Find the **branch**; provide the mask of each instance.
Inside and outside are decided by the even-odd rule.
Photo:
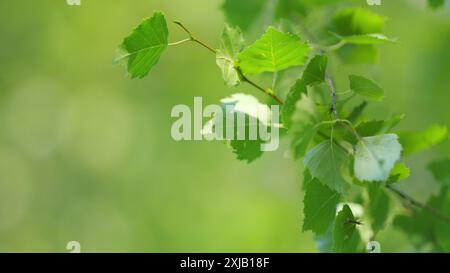
[[[426,210],[436,217],[439,218],[444,221],[448,224],[450,225],[450,217],[437,209],[426,204],[420,202],[414,199],[405,193],[395,188],[390,185],[386,185],[387,190],[388,189],[404,200],[415,206]]]
[[[275,94],[272,90],[263,88],[251,80],[246,76],[243,73],[239,67],[235,68],[241,80],[249,84],[275,100],[280,104],[284,103],[282,99]],[[205,48],[214,54],[218,53],[217,52],[217,51],[207,44],[193,35],[191,31],[185,27],[182,23],[178,21],[174,21],[174,23],[181,27],[189,36],[189,39],[183,40],[179,42],[173,43],[170,45],[176,45],[187,41],[191,41],[197,43]]]

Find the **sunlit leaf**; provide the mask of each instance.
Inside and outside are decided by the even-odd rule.
[[[433,125],[423,131],[417,132],[400,132],[399,135],[400,141],[403,146],[404,150],[404,156],[409,155],[413,153],[417,153],[430,148],[438,144],[444,140],[448,138],[448,130],[446,126],[437,125]]]
[[[124,40],[121,46],[121,54],[115,61],[120,61],[126,59],[128,72],[132,78],[144,78],[157,63],[162,53],[164,52],[168,45],[168,31],[166,21],[163,13],[159,12],[155,12],[151,18],[144,19],[138,27],[134,29],[132,33],[127,37]]]
[[[238,71],[236,70],[237,56],[243,49],[245,45],[244,39],[242,33],[238,27],[234,28],[225,25],[222,35],[221,47],[217,50],[216,57],[216,62],[222,72],[222,76],[225,82],[229,86],[237,86],[240,82]]]
[[[264,72],[276,72],[290,67],[303,65],[305,62],[310,49],[308,45],[300,41],[300,38],[295,35],[281,32],[272,27],[269,27],[265,34],[253,44],[238,55],[240,67],[245,74],[258,74]]]
[[[406,179],[410,176],[410,169],[403,163],[399,163],[395,164],[389,176],[388,183],[389,184],[395,183]]]

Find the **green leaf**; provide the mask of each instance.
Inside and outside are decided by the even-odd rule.
[[[229,23],[234,26],[238,26],[245,31],[249,29],[255,21],[255,17],[256,19],[262,11],[265,5],[266,5],[266,1],[260,0],[244,0],[246,1],[238,0],[225,0],[222,8]]]
[[[295,35],[281,32],[270,26],[264,35],[252,45],[238,55],[240,67],[245,74],[258,74],[264,72],[274,72],[286,69],[295,66],[300,66],[304,64],[310,49],[306,43],[301,43],[300,38]]]
[[[307,86],[320,83],[324,81],[327,64],[327,57],[318,55],[311,60],[304,71],[301,79],[297,81],[294,85],[290,90],[287,96],[284,104],[282,110],[282,118],[285,128],[290,128],[292,121],[292,116],[294,112],[296,107],[296,103],[300,100],[302,94],[307,94]]]
[[[379,231],[385,227],[386,221],[388,217],[390,205],[390,199],[383,189],[380,184],[369,184],[367,190],[368,194],[367,211],[370,216],[371,226],[375,235]]]
[[[303,73],[302,78],[304,82],[304,84],[309,85],[319,84],[325,81],[325,75],[327,67],[328,62],[328,58],[326,56],[322,55],[316,55],[309,63],[305,69]]]
[[[332,252],[333,244],[333,240],[334,222],[326,232],[327,233],[323,234],[315,235],[314,238],[318,250],[322,253],[330,253]]]
[[[373,135],[386,133],[393,129],[400,121],[404,119],[405,115],[401,114],[402,115],[396,115],[386,120],[378,120],[364,121],[360,123],[356,126],[356,130],[360,136],[373,136]]]
[[[450,159],[446,159],[442,160],[436,161],[429,163],[428,168],[433,175],[436,180],[444,184],[445,185],[450,186]]]
[[[347,8],[339,12],[334,16],[332,28],[334,32],[342,36],[350,36],[371,34],[378,33],[382,33],[386,19],[383,17],[374,13],[369,10],[358,8]],[[373,45],[361,44],[362,38],[367,42],[367,37],[357,37],[355,38],[349,38],[355,41],[357,39],[360,43],[360,44],[349,44],[339,49],[338,54],[345,63],[354,64],[371,64],[376,62],[378,54],[377,50]]]
[[[234,28],[225,25],[222,35],[222,39],[221,46],[217,51],[216,56],[216,62],[222,72],[222,76],[226,84],[233,87],[238,85],[240,83],[240,79],[238,71],[236,70],[237,56],[244,48],[245,44],[243,36],[241,31],[238,27]]]
[[[449,229],[450,221],[450,206],[450,194],[448,194],[448,189],[445,187],[441,192],[440,196],[437,198],[440,202],[439,206],[432,206],[439,209],[443,215],[445,215],[447,220],[442,219],[438,218],[433,219],[434,233],[436,237],[436,242],[444,252],[450,252],[450,227]]]
[[[128,72],[132,78],[144,78],[157,63],[162,53],[164,52],[168,45],[168,31],[166,21],[163,13],[159,12],[155,12],[151,18],[144,19],[138,27],[134,29],[132,33],[122,41],[121,50],[124,53],[115,60],[120,61],[124,59],[128,59],[127,66]]]
[[[263,152],[261,149],[261,146],[264,142],[260,140],[231,140],[229,145],[233,148],[233,153],[235,153],[238,160],[247,161],[247,163],[250,163],[262,156]]]
[[[398,141],[397,135],[393,134],[384,134],[386,135],[381,135],[369,137],[363,137],[357,144],[355,150],[354,169],[354,173],[357,179],[361,181],[386,181],[394,165],[400,158],[402,147]]]
[[[423,131],[419,132],[403,132],[399,133],[400,141],[404,148],[404,156],[408,155],[428,149],[438,144],[444,140],[448,138],[448,131],[446,126],[437,125],[433,125]]]
[[[304,160],[305,166],[309,171],[312,177],[316,178],[323,184],[340,193],[346,192],[349,186],[342,176],[342,172],[348,160],[348,156],[347,152],[330,140],[327,140],[319,144],[309,151]]]
[[[295,111],[296,105],[296,104],[300,99],[302,95],[307,93],[307,87],[303,79],[299,79],[291,88],[289,92],[286,97],[285,102],[282,108],[281,115],[282,113],[282,120],[284,127],[289,129],[291,127],[292,123],[292,117]]]
[[[397,163],[392,169],[387,183],[390,184],[396,183],[403,180],[407,179],[410,175],[410,169],[403,163]]]
[[[362,96],[363,96],[376,100],[380,100],[384,98],[384,90],[372,81],[368,79],[361,76],[354,75],[350,75],[349,77],[350,81],[350,89],[354,91],[356,93]]]
[[[300,100],[296,104],[296,108],[294,113],[292,119],[293,124],[291,128],[292,135],[292,141],[291,146],[293,150],[293,154],[295,159],[301,158],[305,155],[310,143],[314,137],[317,131],[316,125],[319,121],[319,116],[318,112],[317,107],[314,101],[310,99],[307,95],[303,93]]]
[[[417,209],[412,212],[411,215],[398,215],[394,220],[393,225],[398,228],[399,228],[408,234],[413,242],[420,247],[425,244],[433,243],[437,251],[442,252],[443,250],[447,252],[450,251],[450,234],[449,223],[441,218],[434,215],[427,210],[421,209]],[[450,197],[447,187],[443,187],[439,195],[431,197],[426,204],[426,205],[439,211],[444,215],[450,216]]]
[[[342,210],[338,214],[336,218],[333,233],[333,252],[338,253],[350,253],[359,252],[360,238],[359,232],[357,231],[356,226],[357,219],[353,215],[352,211],[348,205],[344,205]]]
[[[353,123],[355,123],[359,118],[364,110],[367,106],[368,103],[365,101],[362,102],[362,103],[353,108],[349,115],[348,114],[347,120],[348,120]]]
[[[334,17],[333,20],[334,31],[340,35],[346,36],[355,35],[367,34],[374,33],[382,33],[386,19],[379,15],[368,10],[360,8],[348,8],[338,12]]]
[[[340,198],[340,194],[321,184],[317,179],[314,179],[306,185],[304,201],[304,217],[303,231],[310,230],[317,234],[324,234],[333,222],[336,215],[336,208]]]
[[[443,7],[445,3],[445,0],[428,0],[428,5],[431,7],[436,9],[437,8]]]

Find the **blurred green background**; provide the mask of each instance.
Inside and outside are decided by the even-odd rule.
[[[150,16],[155,9],[164,11],[169,19],[182,20],[194,32],[213,45],[218,45],[225,19],[220,9],[223,0],[139,0],[129,1],[83,0],[80,7],[68,6],[65,0],[44,0],[40,1],[11,0],[0,2],[1,69],[0,78],[0,252],[66,252],[67,241],[80,241],[83,251],[170,252],[313,252],[317,251],[311,233],[302,233],[302,197],[301,186],[302,164],[286,157],[287,144],[286,139],[277,152],[268,153],[250,165],[236,160],[227,146],[217,142],[175,142],[170,135],[172,107],[177,104],[193,105],[193,96],[202,96],[205,104],[211,104],[236,91],[226,88],[210,53],[192,44],[169,48],[149,76],[142,80],[131,80],[125,76],[125,68],[111,64],[116,47],[144,17]],[[374,116],[382,118],[398,113],[407,113],[402,129],[421,130],[433,123],[450,125],[450,14],[449,9],[434,12],[427,8],[424,0],[384,0],[382,7],[369,7],[362,1],[351,1],[388,17],[386,35],[401,39],[401,45],[381,47],[379,67],[348,67],[338,70],[344,77],[350,72],[369,69],[386,91],[386,102],[373,105],[370,109]],[[426,200],[436,187],[425,167],[431,159],[450,155],[450,146],[445,142],[433,150],[411,158],[408,163],[412,170],[411,178],[401,184],[404,190],[420,200]],[[414,251],[407,236],[389,227],[380,237],[383,251]],[[185,33],[169,23],[170,41],[185,39]],[[247,86],[242,86],[239,91],[258,94]]]

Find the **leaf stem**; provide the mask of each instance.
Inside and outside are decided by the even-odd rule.
[[[240,77],[243,82],[246,82],[267,95],[271,97],[275,100],[280,104],[284,104],[284,101],[276,95],[273,91],[269,91],[268,89],[265,89],[257,84],[251,80],[246,76],[245,76],[239,68],[237,68],[237,71]]]
[[[182,44],[186,42],[193,41],[189,38],[179,41],[167,44],[170,46],[173,46]]]
[[[174,21],[174,23],[181,27],[189,36],[189,40],[197,43],[204,47],[214,54],[216,54],[216,50],[209,46],[205,43],[199,39],[194,36],[182,23],[178,21]]]

